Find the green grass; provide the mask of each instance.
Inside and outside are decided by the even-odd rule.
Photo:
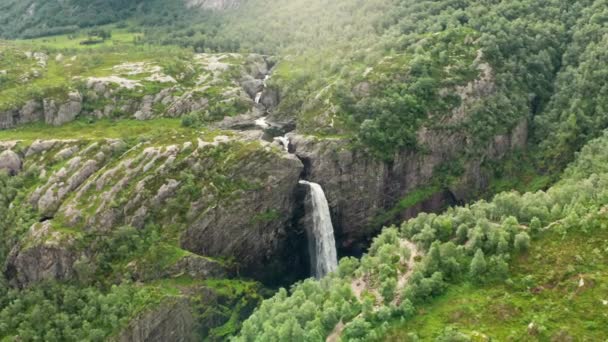
[[[82,42],[88,39],[86,31],[81,31],[77,33],[44,37],[40,38],[23,40],[17,40],[16,43],[28,46],[34,46],[46,48],[61,49],[76,49],[80,50],[95,49],[103,47],[115,47],[129,45],[134,45],[137,40],[144,36],[140,33],[130,32],[126,28],[118,29],[113,25],[106,25],[99,28],[111,31],[112,36],[101,43],[90,45],[83,45]]]
[[[516,258],[511,268],[511,279],[503,284],[477,286],[468,283],[451,287],[446,294],[426,306],[418,307],[418,316],[406,323],[395,323],[388,336],[388,341],[407,341],[406,333],[415,332],[424,341],[433,341],[448,325],[470,336],[477,336],[481,342],[485,336],[498,341],[569,341],[568,336],[577,341],[605,341],[608,335],[608,306],[602,303],[608,299],[608,229],[599,227],[593,232],[571,232],[565,235],[554,231],[544,233],[541,239],[533,242],[531,251]],[[584,280],[584,286],[578,286],[581,276]],[[527,328],[532,322],[536,328]]]
[[[179,119],[160,118],[148,121],[130,120],[114,120],[106,119],[93,122],[89,122],[86,120],[79,120],[60,126],[52,126],[42,123],[27,124],[14,129],[0,131],[0,141],[5,140],[14,140],[33,141],[37,139],[77,139],[92,140],[108,138],[121,139],[127,140],[135,138],[144,139],[154,138],[171,142],[171,140],[188,140],[197,135],[197,131],[189,128],[182,127]]]

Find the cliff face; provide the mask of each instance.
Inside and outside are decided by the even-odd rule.
[[[36,174],[37,184],[27,198],[30,205],[37,210],[43,222],[33,225],[21,244],[14,247],[7,263],[7,275],[14,284],[20,286],[43,280],[66,280],[74,277],[73,267],[76,260],[85,256],[93,259],[98,252],[82,243],[91,236],[108,235],[125,225],[144,231],[150,223],[175,228],[166,237],[182,256],[164,268],[143,269],[143,260],[134,260],[128,267],[138,277],[147,279],[186,273],[196,278],[228,276],[234,272],[266,281],[286,271],[289,254],[286,241],[293,238],[291,220],[295,206],[295,189],[303,166],[296,157],[264,142],[248,140],[238,136],[217,136],[208,141],[201,137],[172,144],[141,143],[131,147],[119,140],[84,141],[76,140],[55,140],[37,141],[27,146],[17,142],[10,150],[22,160],[24,171]],[[230,266],[203,257],[235,260],[238,267],[236,271]]]
[[[430,212],[439,211],[450,205],[468,201],[487,188],[492,175],[482,167],[486,161],[498,161],[514,151],[524,149],[527,144],[528,120],[525,116],[518,124],[503,134],[497,134],[481,147],[474,137],[463,129],[457,130],[442,128],[456,126],[469,120],[472,107],[485,97],[490,96],[496,91],[491,68],[482,62],[478,67],[480,72],[478,78],[468,84],[445,92],[456,93],[461,99],[461,104],[439,122],[423,126],[418,132],[417,140],[419,147],[415,150],[407,150],[396,153],[392,161],[385,162],[373,157],[361,150],[353,150],[349,141],[344,139],[326,139],[289,133],[293,150],[305,164],[305,178],[321,185],[324,189],[330,205],[339,246],[346,252],[358,253],[366,244],[365,240],[376,234],[383,225],[401,221],[415,216],[422,211]],[[443,170],[460,170],[447,174]]]
[[[451,136],[426,132],[425,152],[405,152],[397,154],[393,163],[383,162],[362,152],[348,148],[349,141],[324,139],[298,135],[291,135],[291,142],[295,152],[304,162],[306,178],[321,185],[325,191],[331,210],[337,237],[342,248],[350,249],[354,242],[361,241],[374,235],[382,225],[413,217],[423,211],[429,212],[442,210],[447,206],[471,200],[477,194],[487,188],[492,174],[482,169],[482,163],[487,160],[498,161],[509,153],[519,149],[525,148],[527,136],[527,121],[523,121],[508,134],[497,135],[481,154],[464,162],[462,173],[448,185],[436,184],[440,179],[438,168],[447,163],[456,163],[467,149],[466,137],[455,135]],[[384,215],[399,206],[399,202],[413,195],[418,196],[396,211],[392,217]]]
[[[116,337],[111,340],[117,342],[141,342],[146,341],[150,342],[154,341],[158,342],[167,341],[196,341],[197,337],[195,333],[196,329],[196,321],[189,299],[183,298],[181,299],[173,299],[167,300],[152,310],[148,310],[132,320],[130,324]]]

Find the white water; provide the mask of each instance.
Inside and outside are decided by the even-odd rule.
[[[284,148],[286,152],[289,152],[289,148],[290,140],[285,136],[281,136],[279,137],[275,137],[274,140],[280,143]]]
[[[319,184],[308,182],[302,180],[298,183],[309,186],[312,201],[313,213],[313,227],[312,232],[309,232],[309,249],[311,256],[311,268],[316,278],[320,278],[337,269],[337,255],[333,230],[328,203],[322,188]]]
[[[269,128],[270,126],[266,120],[266,117],[262,117],[256,120],[255,121],[255,125],[263,129]]]
[[[259,104],[262,96],[263,92],[258,92],[255,97],[255,103],[258,104]]]
[[[267,74],[264,79],[263,81],[263,85],[265,89],[267,86],[267,82],[270,78],[271,77],[270,74]]]

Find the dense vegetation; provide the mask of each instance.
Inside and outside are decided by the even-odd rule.
[[[584,97],[587,92],[601,93],[605,83],[602,68],[596,66],[602,59],[606,13],[605,1],[587,0],[566,4],[555,0],[531,1],[521,0],[508,2],[383,0],[365,1],[244,1],[237,10],[219,13],[211,11],[187,9],[184,3],[152,1],[140,2],[93,2],[83,6],[76,1],[62,2],[45,2],[45,6],[7,1],[3,27],[14,28],[13,22],[26,23],[33,30],[43,30],[64,25],[52,22],[56,8],[75,8],[96,14],[96,21],[89,20],[85,14],[67,20],[83,20],[72,24],[79,27],[119,21],[144,34],[139,43],[176,44],[202,52],[230,51],[286,55],[270,85],[280,89],[282,100],[274,115],[298,120],[300,129],[310,133],[353,136],[363,146],[380,157],[390,159],[400,149],[417,147],[416,132],[420,126],[429,126],[449,131],[466,131],[477,143],[473,149],[481,149],[490,136],[507,131],[521,121],[533,119],[537,142],[543,141],[542,167],[556,171],[563,168],[585,141],[598,135],[605,123],[602,118],[600,97]],[[469,99],[456,89],[483,76],[484,62],[489,64],[489,81],[484,99]],[[471,114],[466,121],[440,120],[428,121],[428,117],[442,117],[463,107]],[[12,13],[22,13],[27,6],[39,7],[32,18],[26,20]]]
[[[519,320],[506,332],[495,333],[493,328],[500,320],[486,323],[481,332],[491,338],[505,337],[520,339],[530,336],[540,339],[573,335],[588,338],[600,338],[604,335],[605,316],[599,313],[587,315],[588,307],[601,304],[604,299],[600,288],[594,289],[606,276],[601,249],[606,246],[598,236],[604,236],[607,228],[608,134],[588,145],[564,174],[563,179],[549,190],[530,193],[505,192],[498,195],[490,202],[481,201],[468,206],[452,208],[440,215],[423,214],[396,227],[387,228],[374,241],[368,253],[360,261],[349,257],[340,261],[339,271],[320,281],[310,280],[294,285],[289,294],[283,290],[262,304],[244,325],[238,341],[318,340],[330,334],[339,325],[345,324],[341,337],[347,340],[382,340],[387,332],[415,341],[417,333],[436,336],[441,340],[469,340],[481,331],[464,319],[456,319],[460,326],[467,327],[466,334],[452,329],[425,331],[419,322],[433,318],[434,312],[424,314],[423,308],[447,296],[464,291],[467,296],[477,296],[476,291],[494,287],[511,294],[501,297],[501,303],[507,307],[517,307],[521,297],[532,297],[536,304],[524,317],[532,317],[532,323]],[[561,316],[559,322],[549,322],[545,311],[556,306],[562,308],[568,307],[574,317],[586,317],[584,328],[573,324],[563,325],[571,316]],[[556,285],[570,295],[534,295]],[[410,241],[423,251],[422,256],[415,258],[413,263],[405,262],[415,250],[403,242]],[[597,252],[582,256],[575,253],[588,247],[586,241],[592,241]],[[561,253],[559,244],[569,244],[572,239],[573,252]],[[582,278],[592,283],[583,290],[577,290],[577,285]],[[555,269],[552,259],[565,264],[563,269]],[[552,251],[551,258],[545,259],[544,246]],[[363,291],[356,296],[360,283],[364,283]],[[532,245],[534,254],[526,258]],[[401,333],[401,325],[411,329]],[[579,298],[586,289],[592,291]],[[463,318],[471,315],[465,312]]]
[[[495,170],[498,185],[491,190],[514,188],[512,180],[524,174],[542,181],[520,188],[534,192],[503,192],[488,200],[449,209],[443,214],[422,214],[400,225],[386,228],[373,242],[363,259],[342,258],[338,272],[320,280],[307,279],[263,302],[234,339],[238,341],[319,341],[332,334],[345,340],[469,340],[474,338],[558,340],[572,337],[605,338],[606,315],[600,313],[607,276],[605,265],[608,193],[608,134],[595,140],[608,126],[608,0],[524,0],[502,1],[448,0],[348,0],[334,1],[248,0],[232,11],[218,12],[189,8],[180,1],[82,1],[0,0],[0,37],[32,40],[0,43],[0,111],[18,108],[31,99],[64,99],[71,90],[83,91],[86,112],[104,111],[109,100],[86,91],[82,77],[108,77],[119,64],[145,61],[177,80],[170,93],[176,97],[187,95],[208,99],[214,105],[178,119],[159,119],[145,123],[122,119],[132,114],[115,105],[105,121],[88,117],[54,129],[40,123],[0,132],[0,140],[71,139],[99,140],[118,137],[127,143],[118,153],[132,152],[146,144],[194,143],[203,135],[210,140],[221,132],[203,128],[207,123],[247,112],[252,104],[225,100],[241,75],[236,65],[244,65],[249,52],[278,56],[268,88],[279,93],[281,101],[269,114],[273,120],[295,123],[300,133],[348,139],[351,146],[389,163],[402,151],[425,152],[421,127],[442,135],[466,135],[467,147],[460,159],[484,156],[495,135],[508,133],[520,123],[529,123],[528,148],[501,165],[488,160],[481,166]],[[198,332],[212,339],[224,339],[240,330],[240,323],[260,300],[260,284],[246,281],[195,280],[183,275],[158,281],[169,266],[192,254],[176,246],[178,236],[190,223],[187,210],[196,199],[208,196],[220,203],[236,200],[234,194],[260,186],[236,175],[244,154],[263,162],[270,152],[253,153],[260,147],[253,142],[208,150],[203,168],[193,168],[181,154],[170,172],[173,179],[185,186],[139,230],[127,225],[103,234],[65,225],[57,216],[54,230],[71,237],[88,255],[77,259],[75,279],[67,282],[45,282],[20,290],[0,276],[0,339],[39,340],[103,340],[114,336],[143,311],[211,290],[221,298],[211,305],[197,304],[198,316],[213,322],[214,329]],[[4,265],[9,253],[41,218],[25,199],[38,185],[38,173],[26,172],[13,177],[0,172],[0,265]],[[435,185],[460,172],[458,159],[435,178],[435,184],[412,192],[377,222],[386,222],[437,190]],[[126,71],[118,75],[141,84],[141,90],[117,90],[120,105],[156,95],[163,88],[149,79],[150,70],[134,75]],[[223,57],[231,67],[220,77],[208,67],[216,60],[196,61],[196,53],[220,53],[241,52]],[[92,211],[99,200],[96,190],[89,190],[77,208]],[[115,207],[124,206],[133,194],[134,184],[120,190]],[[254,219],[274,220],[276,212],[260,213]],[[166,114],[166,104],[153,107],[154,116]],[[44,64],[26,52],[45,52]],[[158,180],[150,182],[149,194],[164,185]],[[49,170],[62,168],[62,161],[48,163]],[[232,260],[208,260],[229,267]],[[549,178],[562,179],[548,189]]]

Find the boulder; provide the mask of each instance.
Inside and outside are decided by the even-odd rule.
[[[7,150],[0,153],[0,170],[4,170],[10,175],[14,175],[18,174],[21,170],[22,166],[22,161],[19,155],[11,150]]]
[[[246,92],[251,98],[255,98],[257,94],[263,90],[264,88],[263,80],[259,79],[254,79],[250,77],[242,81],[241,85]]]
[[[44,105],[44,117],[47,124],[58,126],[74,120],[81,112],[82,110],[83,99],[81,94],[77,92],[72,92],[68,94],[68,99],[62,103],[57,103],[57,101],[52,99],[46,99],[43,101]]]

